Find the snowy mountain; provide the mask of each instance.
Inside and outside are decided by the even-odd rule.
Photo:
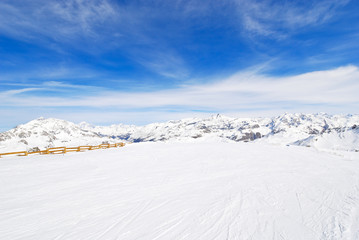
[[[359,150],[359,115],[329,115],[324,113],[312,114],[286,114],[288,113],[272,118],[232,118],[220,115],[216,115],[206,119],[193,118],[163,123],[155,123],[140,127],[124,125],[114,125],[106,127],[90,126],[87,124],[83,124],[83,129],[125,140],[134,142],[161,141],[196,141],[201,140],[205,141],[209,140],[230,141],[255,141],[281,145],[313,146],[319,149],[347,150]]]
[[[96,126],[83,122],[78,125],[67,121],[52,118],[46,119],[40,118],[0,134],[0,148],[7,149],[20,149],[36,147],[61,146],[88,144],[96,144],[104,142],[122,141],[139,142],[177,141],[182,142],[205,141],[237,142],[242,141],[246,142],[251,141],[282,145],[312,146],[318,149],[342,150],[347,151],[359,151],[359,115],[331,115],[320,113],[318,114],[285,114],[271,118],[232,118],[220,115],[215,115],[209,118],[191,118],[161,123],[155,123],[144,126],[124,125]]]
[[[34,148],[42,148],[64,146],[75,146],[89,144],[99,144],[105,141],[112,141],[108,137],[104,137],[96,133],[80,128],[79,125],[63,120],[51,118],[46,119],[42,118],[38,118],[25,124],[16,127],[6,132],[0,133],[0,151],[18,151],[30,150]]]

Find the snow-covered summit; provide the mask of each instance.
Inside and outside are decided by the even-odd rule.
[[[82,128],[77,124],[64,120],[52,118],[48,118],[46,119],[42,117],[18,126],[6,132],[0,133],[0,146],[1,152],[3,149],[20,150],[28,150],[35,147],[43,148],[57,146],[65,146],[94,143],[99,143],[110,139],[102,137],[98,134]]]
[[[95,125],[88,123],[84,121],[82,123],[81,121],[78,125],[81,129],[85,129],[94,128],[95,126]]]

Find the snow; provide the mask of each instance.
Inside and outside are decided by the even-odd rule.
[[[136,143],[117,149],[108,149],[61,155],[50,155],[22,157],[8,157],[0,159],[0,239],[185,239],[354,239],[359,239],[359,152],[340,152],[336,155],[320,152],[314,149],[297,146],[270,145],[263,142],[211,142],[195,141],[191,143],[179,142]]]

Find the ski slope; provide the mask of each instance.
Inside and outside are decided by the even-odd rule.
[[[132,144],[120,149],[110,149],[50,156],[9,157],[0,159],[0,240],[27,239],[183,239],[291,239],[359,239],[359,154],[355,152],[336,152],[336,155],[317,151],[313,148],[276,146],[259,143],[244,143],[197,142],[193,143],[144,143]]]

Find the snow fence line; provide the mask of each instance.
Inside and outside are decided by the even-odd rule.
[[[12,152],[4,153],[0,153],[0,158],[5,155],[27,156],[31,154],[64,154],[68,152],[80,152],[88,150],[104,149],[117,147],[121,147],[125,146],[125,143],[120,142],[122,143],[107,144],[103,144],[92,146],[88,146],[68,147],[59,147],[47,148],[46,150],[34,151],[30,152],[26,151]]]

